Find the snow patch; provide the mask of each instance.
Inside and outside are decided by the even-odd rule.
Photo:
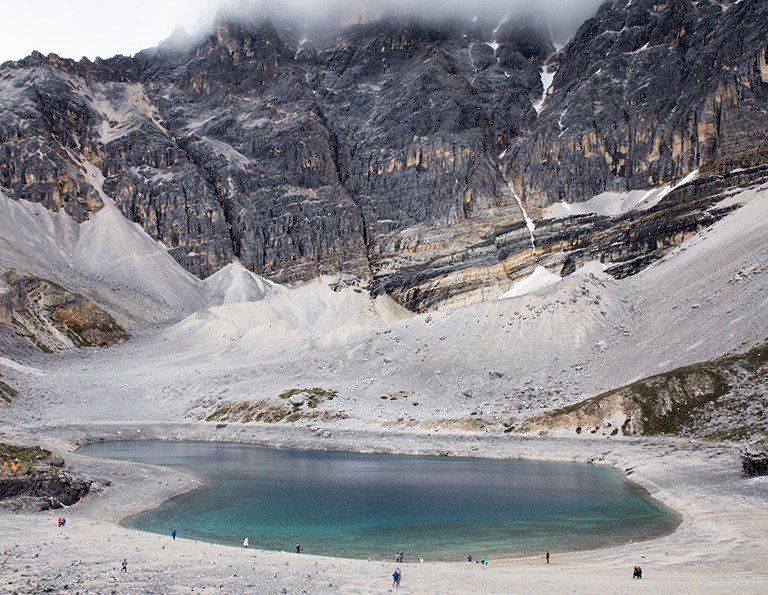
[[[699,171],[695,170],[674,184],[643,190],[635,190],[627,192],[605,192],[597,195],[582,203],[568,203],[562,202],[551,205],[543,213],[543,219],[561,218],[576,215],[594,214],[613,217],[637,210],[645,210],[656,205],[666,196],[675,189],[689,183],[698,177]]]
[[[535,260],[536,256],[536,249],[534,233],[535,227],[535,223],[528,215],[520,198],[517,194],[511,182],[509,185],[510,190],[518,205],[522,213],[529,231],[532,253],[532,259]]]
[[[541,265],[537,265],[534,271],[526,278],[513,284],[509,290],[496,299],[505,299],[525,295],[547,287],[561,280],[561,277],[549,271]]]
[[[297,50],[294,56],[294,60],[298,60],[299,54],[300,54],[302,50],[304,45],[309,41],[308,38],[302,38],[298,45]]]
[[[533,107],[537,113],[540,113],[550,92],[556,72],[556,68],[551,67],[550,65],[546,65],[541,72],[541,77],[543,92],[540,100],[533,105]]]

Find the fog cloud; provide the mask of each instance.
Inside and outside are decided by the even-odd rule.
[[[10,0],[3,5],[2,34],[0,38],[0,61],[23,58],[35,50],[76,59],[83,56],[108,58],[119,53],[131,54],[156,45],[180,26],[193,37],[210,32],[216,14],[227,14],[247,19],[258,19],[267,15],[290,19],[299,23],[350,24],[379,17],[383,12],[443,19],[451,17],[476,17],[485,23],[501,20],[506,15],[513,19],[524,13],[547,16],[555,30],[562,31],[564,25],[571,32],[597,9],[601,0],[349,0],[161,0],[73,0],[38,0],[34,2]]]
[[[573,31],[586,19],[593,15],[604,0],[406,0],[230,0],[222,3],[222,14],[250,19],[265,16],[284,18],[305,23],[320,22],[342,22],[346,24],[379,18],[386,14],[413,15],[427,18],[442,19],[454,17],[471,18],[476,17],[484,21],[531,16],[544,18],[560,30],[564,28]]]

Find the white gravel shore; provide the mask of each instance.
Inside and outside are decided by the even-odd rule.
[[[350,560],[230,547],[139,532],[120,527],[117,523],[124,516],[149,507],[198,483],[196,479],[170,470],[122,462],[91,459],[69,452],[78,444],[92,439],[151,438],[237,440],[290,447],[586,461],[632,470],[631,479],[646,488],[656,498],[682,514],[682,523],[672,535],[659,539],[593,551],[566,553],[553,548],[551,564],[546,565],[543,557],[491,561],[487,568],[463,562],[404,562],[401,593],[621,593],[625,592],[702,593],[763,593],[768,573],[762,564],[768,559],[768,478],[745,478],[741,473],[737,450],[728,447],[669,439],[606,440],[510,437],[465,433],[439,434],[335,428],[331,437],[321,440],[304,428],[231,424],[218,430],[211,424],[95,425],[66,428],[29,428],[0,435],[3,441],[19,440],[22,434],[63,454],[74,471],[95,481],[96,491],[65,511],[67,527],[59,529],[55,521],[62,512],[26,513],[0,512],[0,591],[12,593],[380,593],[392,591],[391,576],[395,562]],[[632,581],[631,570],[636,563],[644,568],[643,581]],[[128,560],[128,572],[119,572],[123,558]]]

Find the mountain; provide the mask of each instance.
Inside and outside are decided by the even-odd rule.
[[[112,201],[126,219],[136,223],[190,273],[204,279],[237,259],[246,269],[277,282],[305,281],[324,274],[350,274],[375,295],[386,293],[415,312],[497,295],[541,265],[562,276],[589,260],[602,259],[616,276],[631,274],[662,256],[665,250],[724,215],[710,209],[726,189],[764,179],[768,146],[765,2],[618,0],[604,5],[564,47],[556,46],[545,26],[535,19],[482,20],[384,17],[328,32],[303,30],[275,21],[221,19],[209,36],[181,49],[169,44],[128,57],[76,62],[39,54],[0,66],[0,188],[10,200],[34,202],[84,225]],[[603,193],[649,192],[667,184],[672,191],[641,214],[545,219],[545,208],[556,203],[581,203]],[[533,253],[527,219],[536,220]]]
[[[538,19],[382,16],[345,27],[304,29],[282,20],[220,18],[209,37],[104,60],[75,62],[38,54],[0,66],[0,393],[6,418],[15,424],[139,421],[274,419],[292,423],[393,424],[416,428],[576,432],[589,426],[600,436],[673,427],[694,435],[766,436],[764,365],[753,361],[768,341],[765,274],[768,180],[766,3],[756,1],[626,0],[604,4],[563,46]],[[719,379],[714,389],[702,381],[701,370]],[[644,407],[654,404],[652,424],[643,423]],[[738,408],[750,411],[748,424],[739,421]]]

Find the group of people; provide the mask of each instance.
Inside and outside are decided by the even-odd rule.
[[[64,527],[66,524],[66,518],[62,516],[59,516],[57,520],[58,527]]]
[[[398,566],[392,574],[393,580],[393,587],[399,587],[402,579],[402,571]],[[642,579],[642,570],[639,565],[634,565],[632,578]],[[398,552],[395,557],[396,563],[404,563],[404,552]],[[66,523],[65,517],[59,517],[57,522],[59,527],[63,527]],[[475,563],[479,563],[485,567],[488,563],[484,555]],[[127,560],[123,559],[121,572],[127,572]],[[545,556],[546,563],[550,564],[550,552],[546,549]],[[249,548],[249,539],[247,536],[243,542],[243,548]],[[177,534],[175,527],[170,534],[175,541]],[[301,553],[301,544],[296,542],[296,552]],[[473,557],[470,553],[467,558],[470,563],[473,561]]]

